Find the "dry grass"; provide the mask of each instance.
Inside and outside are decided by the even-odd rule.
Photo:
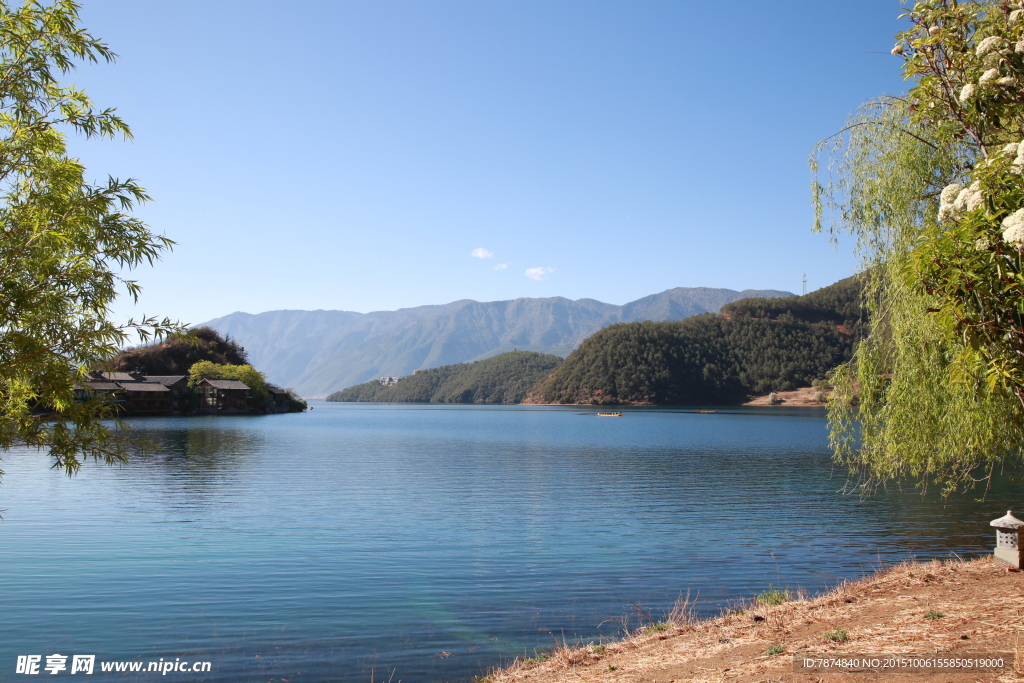
[[[681,596],[661,631],[644,626],[618,642],[577,646],[561,644],[546,661],[520,659],[488,676],[489,683],[554,683],[590,681],[644,683],[679,681],[827,681],[867,683],[871,681],[931,681],[928,674],[874,674],[869,672],[814,674],[793,672],[791,653],[886,653],[901,654],[989,652],[1017,653],[1018,665],[1024,665],[1024,573],[1009,574],[988,560],[899,564],[860,581],[844,583],[824,595],[768,606],[751,599],[742,613],[732,612],[711,620],[695,620],[690,595]],[[942,681],[1024,681],[1019,673],[943,673]],[[784,648],[786,654],[773,656],[765,654],[772,645]],[[942,613],[942,619],[924,619],[929,612]],[[845,640],[833,636],[845,632]]]

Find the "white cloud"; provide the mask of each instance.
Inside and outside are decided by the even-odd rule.
[[[475,249],[471,252],[471,256],[476,258],[485,259],[493,257],[493,253],[485,248],[481,247]]]
[[[547,275],[554,272],[555,268],[545,267],[536,267],[525,270],[525,276],[536,281],[546,279]]]
[[[508,264],[504,263],[500,263],[502,264],[497,264],[494,268],[494,270],[498,271],[503,270],[508,268]]]

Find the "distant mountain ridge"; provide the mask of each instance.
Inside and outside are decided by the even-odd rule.
[[[253,364],[261,369],[271,382],[295,389],[302,396],[317,397],[386,375],[403,376],[419,370],[489,357],[514,348],[564,356],[597,330],[617,322],[678,320],[706,312],[718,312],[725,304],[749,297],[776,298],[793,294],[775,290],[743,290],[680,287],[654,294],[620,306],[591,299],[529,298],[490,302],[462,300],[444,304],[368,313],[328,310],[284,310],[253,314],[238,312],[201,323],[233,338],[246,349]]]

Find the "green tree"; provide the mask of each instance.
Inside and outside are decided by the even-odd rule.
[[[0,449],[23,445],[45,448],[70,475],[88,456],[110,462],[123,460],[130,445],[122,433],[102,423],[113,414],[111,406],[98,398],[81,403],[75,401],[76,381],[123,346],[133,330],[145,339],[181,330],[168,320],[144,319],[118,324],[111,320],[111,305],[121,289],[137,299],[139,284],[120,275],[156,258],[173,244],[128,213],[148,196],[135,181],[111,179],[101,185],[86,182],[84,165],[67,153],[65,131],[98,138],[130,137],[129,127],[110,109],[97,110],[82,90],[58,82],[79,61],[113,60],[111,49],[78,26],[78,6],[69,0],[59,0],[50,5],[30,1],[15,7],[0,1],[0,291]]]
[[[240,365],[220,364],[209,361],[200,361],[191,366],[189,370],[189,385],[195,388],[204,378],[211,379],[232,379],[241,381],[247,385],[252,392],[254,402],[262,401],[270,395],[266,380],[263,374],[256,370],[250,365]]]
[[[830,411],[833,446],[838,460],[847,465],[864,491],[893,477],[940,483],[947,489],[991,476],[1003,463],[1020,468],[1024,428],[1024,191],[1024,109],[1024,9],[1004,1],[921,0],[905,16],[912,27],[900,35],[892,53],[904,58],[904,75],[913,84],[906,96],[881,98],[861,107],[840,135],[821,144],[812,159],[818,226],[853,233],[869,279],[866,301],[872,312],[870,335],[857,347],[853,360],[831,378],[836,387]],[[817,156],[827,157],[828,174],[821,173]]]

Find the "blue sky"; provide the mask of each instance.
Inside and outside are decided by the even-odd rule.
[[[336,1],[180,0],[167,4],[132,0],[84,0],[81,23],[120,54],[116,64],[82,67],[70,77],[101,106],[114,106],[134,129],[134,142],[77,141],[72,145],[94,178],[137,177],[155,199],[138,214],[179,245],[159,263],[134,273],[144,288],[140,307],[119,306],[118,315],[160,314],[195,323],[238,310],[310,309],[383,310],[464,299],[489,300],[547,296],[588,297],[619,304],[676,286],[799,289],[804,271],[811,290],[849,275],[857,265],[847,244],[835,251],[826,236],[812,234],[807,156],[815,142],[837,131],[858,104],[876,95],[905,90],[898,59],[889,55],[901,3],[889,0],[706,3],[689,1],[505,0]]]

